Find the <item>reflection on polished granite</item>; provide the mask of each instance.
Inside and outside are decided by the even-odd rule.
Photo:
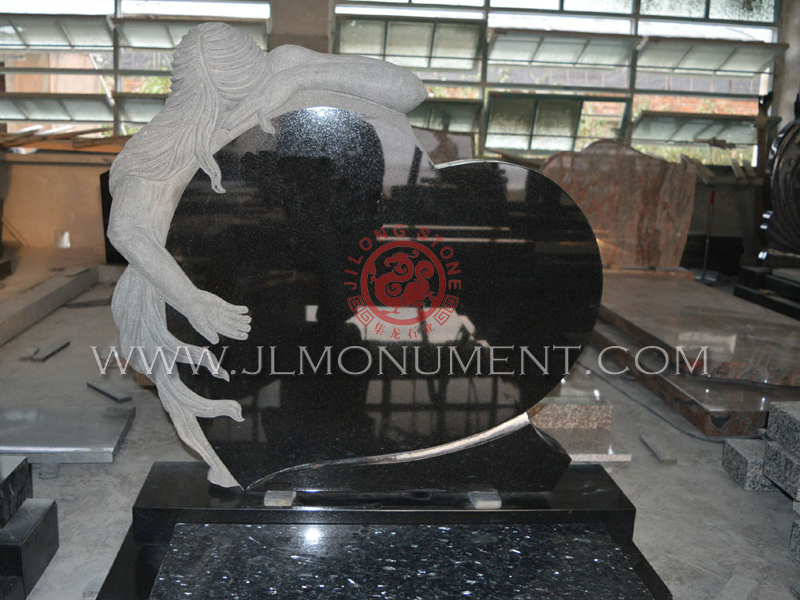
[[[226,340],[211,348],[218,357],[227,346],[222,364],[231,374],[230,383],[181,365],[181,379],[204,398],[231,398],[243,404],[243,424],[224,417],[200,422],[213,448],[244,487],[271,473],[298,465],[421,449],[450,442],[490,429],[527,410],[554,388],[590,338],[599,307],[602,277],[596,238],[581,211],[559,187],[537,173],[515,165],[483,161],[435,168],[412,140],[384,123],[337,109],[307,109],[274,119],[275,137],[255,127],[216,153],[226,194],[214,194],[206,175],[199,173],[186,188],[172,223],[167,247],[196,286],[250,309],[253,325],[247,342]],[[391,274],[366,269],[378,248],[415,241],[443,261],[448,279],[429,279],[434,299],[446,292],[452,303],[436,314],[428,304],[383,305],[384,317],[352,311],[364,287]],[[204,344],[183,316],[168,309],[169,328],[182,342]],[[332,372],[313,373],[307,361],[302,375],[302,347],[316,364],[330,348]],[[521,345],[548,367],[544,373],[529,360],[523,375]],[[466,373],[453,359],[453,351],[465,365],[474,355],[484,366],[480,373],[473,364]],[[508,374],[489,373],[493,347],[502,346],[495,366]],[[403,373],[390,360],[401,362],[405,352],[409,371]],[[412,323],[416,315],[428,316],[421,323]],[[552,464],[561,464],[556,449]]]
[[[695,173],[684,164],[672,163],[643,154],[620,142],[604,140],[592,144],[580,152],[562,152],[551,157],[542,168],[542,173],[563,187],[586,215],[597,236],[604,266],[617,267],[646,267],[663,268],[678,267],[686,244],[694,204],[695,186]]]
[[[710,378],[784,386],[800,386],[800,325],[797,321],[723,292],[683,278],[649,275],[615,274],[605,278],[601,314],[605,320],[645,345],[659,346],[667,350],[674,363],[677,347],[682,347],[691,362],[698,356],[702,347],[708,347],[708,361],[695,367],[695,375],[701,375],[704,365]]]
[[[788,386],[768,386],[745,382],[713,380],[677,372],[673,366],[661,373],[657,373],[663,366],[661,355],[649,350],[640,354],[643,346],[633,338],[617,330],[602,319],[596,325],[594,343],[600,348],[608,348],[604,353],[604,369],[615,373],[624,368],[671,407],[682,415],[707,436],[754,436],[767,425],[767,417],[773,402],[798,401],[800,397],[796,388]],[[605,373],[594,371],[605,377],[616,377]],[[638,354],[639,364],[644,370],[637,367],[636,362]]]
[[[601,527],[589,524],[420,524],[364,525],[355,524],[265,525],[177,524],[150,598],[164,600],[186,596],[196,600],[281,597],[328,598],[443,598],[466,597],[497,600],[546,597],[555,600],[580,598],[642,600],[653,598],[620,547]]]

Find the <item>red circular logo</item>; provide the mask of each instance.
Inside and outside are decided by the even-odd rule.
[[[461,286],[460,266],[447,239],[432,233],[428,227],[410,228],[399,224],[383,226],[372,235],[358,240],[359,251],[348,257],[349,265],[345,270],[345,284],[354,294],[348,298],[349,306],[362,326],[374,328],[373,335],[386,336],[399,340],[403,336],[413,340],[421,333],[434,331],[437,326],[442,326],[455,311]]]
[[[379,247],[370,255],[361,271],[360,290],[366,306],[374,311],[375,315],[383,321],[397,325],[411,325],[426,320],[441,306],[446,287],[446,278],[445,271],[439,259],[432,250],[417,242],[410,240],[400,240],[386,243]]]

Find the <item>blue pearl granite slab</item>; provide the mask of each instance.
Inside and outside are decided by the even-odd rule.
[[[723,445],[722,465],[726,472],[745,490],[776,491],[776,487],[763,473],[766,448],[766,442],[762,440],[728,439]]]
[[[620,548],[602,528],[591,524],[506,524],[302,525],[254,525],[178,524],[151,594],[151,600],[169,600],[179,597],[202,599],[289,597],[320,598],[468,598],[495,599],[522,598],[629,600],[653,598]]]
[[[32,483],[29,464],[25,457],[17,456],[0,456],[0,527],[4,527],[24,501],[32,496]]]
[[[773,402],[770,407],[770,414],[768,424],[768,437],[778,443],[791,452],[800,456],[800,403],[794,402]]]
[[[800,500],[800,458],[796,456],[775,442],[768,442],[765,456],[764,473],[769,479],[795,500]]]

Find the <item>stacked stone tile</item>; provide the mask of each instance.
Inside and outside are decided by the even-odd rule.
[[[33,499],[30,467],[26,458],[15,456],[0,456],[0,600],[22,600],[28,596],[58,549],[58,528],[56,503],[52,500]]]
[[[723,468],[746,490],[771,490],[780,489],[792,498],[796,518],[793,524],[789,546],[789,554],[800,562],[800,402],[776,402],[771,405],[767,433],[767,440],[726,440],[723,452]]]

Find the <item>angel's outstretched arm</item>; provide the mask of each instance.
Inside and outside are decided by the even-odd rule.
[[[250,330],[250,317],[246,315],[247,307],[230,304],[212,293],[197,289],[156,236],[156,227],[167,229],[173,213],[167,199],[157,197],[167,182],[151,182],[137,178],[129,178],[119,183],[115,190],[108,232],[108,238],[117,249],[153,286],[168,304],[186,316],[194,328],[212,343],[218,343],[220,334],[238,340],[246,339]],[[153,223],[164,218],[165,223]]]
[[[271,117],[281,113],[280,108],[295,94],[302,91],[334,92],[359,98],[404,113],[411,111],[427,97],[426,87],[411,71],[383,61],[357,56],[321,54],[301,47],[286,45],[269,52],[268,58],[276,70],[261,84],[261,89],[254,92],[227,116],[223,126],[230,130],[256,113],[268,113]]]

